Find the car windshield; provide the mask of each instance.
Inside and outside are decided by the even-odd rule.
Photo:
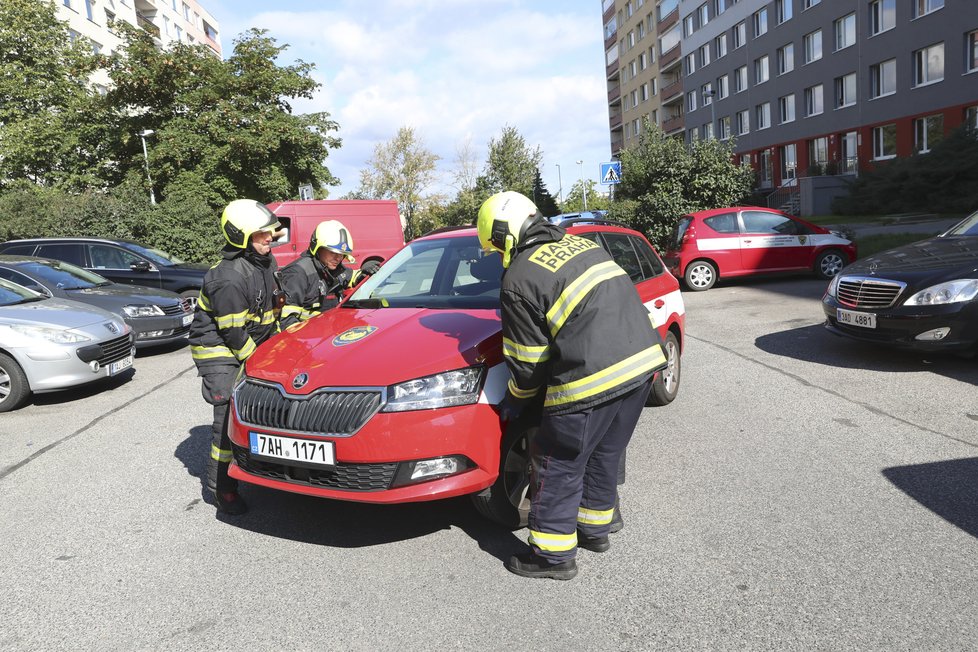
[[[45,299],[46,297],[27,288],[0,278],[0,306],[8,306],[35,301],[39,301]]]
[[[179,258],[161,250],[153,248],[147,248],[137,244],[128,242],[124,245],[129,249],[140,254],[149,259],[155,264],[165,266],[171,266],[184,263],[185,261]]]
[[[500,255],[482,251],[476,236],[464,236],[415,241],[406,246],[382,266],[379,272],[363,283],[343,305],[347,307],[391,308],[408,307],[439,309],[498,309],[501,280],[503,270]]]
[[[103,277],[68,263],[57,261],[38,260],[19,264],[18,268],[25,273],[36,278],[42,279],[44,285],[64,290],[86,289],[111,284]]]
[[[944,235],[946,236],[978,236],[978,211],[977,211],[966,218],[960,223],[955,226]]]

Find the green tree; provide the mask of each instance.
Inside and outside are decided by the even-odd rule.
[[[560,210],[556,201],[547,189],[538,168],[535,175],[532,194],[531,197],[538,208],[544,216],[549,217],[559,214]]]
[[[487,162],[482,176],[477,180],[477,187],[489,195],[503,191],[517,191],[529,197],[533,197],[533,183],[542,159],[542,154],[539,148],[530,148],[523,137],[515,127],[505,125],[499,138],[490,140]]]
[[[575,212],[579,212],[584,210],[584,194],[586,189],[587,199],[587,208],[589,211],[609,209],[609,200],[607,196],[598,193],[595,187],[597,185],[595,181],[591,179],[585,179],[583,187],[581,180],[575,181],[572,185],[566,196],[562,205],[562,211],[566,213]]]
[[[733,153],[734,143],[711,139],[694,141],[690,146],[675,138],[667,138],[655,124],[647,121],[638,143],[621,152],[622,179],[615,189],[614,199],[609,208],[609,216],[645,233],[657,247],[662,248],[673,228],[684,213],[742,203],[750,194],[755,179],[751,166],[735,164]]]
[[[360,185],[357,194],[365,198],[376,199],[395,199],[406,221],[405,237],[409,240],[418,235],[415,222],[417,214],[432,202],[433,198],[426,192],[435,179],[437,161],[441,159],[428,149],[412,127],[402,126],[390,141],[376,145],[368,169],[361,171]]]
[[[66,24],[58,20],[52,3],[33,0],[3,0],[0,4],[0,190],[19,180],[29,180],[38,184],[69,187],[83,187],[94,182],[88,171],[89,161],[98,142],[86,128],[96,110],[86,79],[97,63],[90,44],[83,39],[71,42]]]

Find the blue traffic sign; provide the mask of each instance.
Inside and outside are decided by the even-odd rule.
[[[601,179],[600,183],[604,185],[618,184],[621,180],[621,165],[620,161],[611,161],[613,162],[601,163],[600,166],[600,173]]]

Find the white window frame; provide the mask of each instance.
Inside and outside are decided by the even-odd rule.
[[[889,123],[891,124],[874,127],[871,132],[873,148],[873,160],[886,160],[895,158],[897,154],[896,135],[896,123]],[[886,153],[885,148],[887,139],[885,129],[888,131],[892,128],[893,140],[893,148],[892,153]]]
[[[821,59],[823,55],[822,29],[818,29],[803,36],[804,52],[804,64],[812,63]]]
[[[779,110],[779,124],[787,124],[795,121],[796,117],[795,104],[795,95],[793,93],[778,98]]]
[[[913,52],[912,56],[913,64],[913,71],[912,88],[916,88],[933,84],[943,81],[945,72],[945,52],[944,43],[940,42],[920,49]],[[930,66],[931,59],[935,56],[939,57],[940,64],[940,70],[931,71]]]
[[[870,36],[874,36],[895,28],[896,24],[896,0],[872,0],[869,5],[869,30]],[[892,20],[892,24],[886,25],[886,19],[888,15]]]
[[[839,51],[854,45],[856,41],[856,24],[855,13],[853,12],[834,21],[835,51]],[[851,35],[851,41],[846,39],[847,35]],[[851,27],[851,30],[846,28]],[[851,22],[851,25],[847,24]]]
[[[706,43],[698,48],[698,52],[700,60],[700,67],[703,68],[711,63],[710,43]]]
[[[777,24],[779,25],[789,20],[793,17],[793,5],[792,7],[793,0],[776,0],[776,6]]]
[[[945,3],[945,0],[913,0],[912,5],[912,19],[917,19],[930,14],[944,7]]]
[[[897,61],[893,58],[870,66],[870,84],[871,86],[870,99],[875,99],[885,97],[896,93]],[[885,86],[885,82],[887,78],[886,71],[892,67],[893,88],[888,90]]]
[[[687,111],[690,112],[697,110],[697,92],[694,90],[687,93]]]
[[[716,50],[716,58],[719,59],[727,55],[728,50],[727,43],[727,33],[725,32],[714,38],[714,46]]]
[[[913,120],[914,138],[914,151],[917,153],[929,153],[939,140],[943,138],[943,114],[933,114],[935,115],[924,116]],[[936,142],[931,143],[928,133],[931,121],[935,121],[940,119],[941,135]]]
[[[965,34],[966,52],[966,72],[970,73],[978,71],[978,30],[974,30]]]
[[[729,75],[725,74],[717,78],[717,99],[726,99],[729,95]]]
[[[769,55],[766,54],[754,60],[755,86],[766,82],[770,79]]]
[[[750,119],[749,115],[750,113],[749,109],[745,109],[736,113],[737,117],[737,135],[744,135],[750,133]]]
[[[701,28],[709,23],[709,16],[708,7],[707,3],[704,3],[698,7],[696,12],[697,14],[699,26]]]
[[[777,50],[778,68],[778,75],[786,74],[794,70],[794,61],[793,42],[791,42],[786,44]]]
[[[685,36],[688,37],[692,35],[695,31],[695,14],[689,14],[684,18],[683,25],[683,31]]]
[[[696,58],[695,53],[690,53],[685,56],[685,60],[686,74],[688,76],[694,73],[697,69],[696,64]]]
[[[720,140],[726,140],[730,138],[732,134],[732,128],[731,117],[729,115],[719,118],[719,124]]]
[[[806,117],[810,117],[822,114],[824,111],[824,87],[821,83],[805,89]]]
[[[858,81],[856,72],[852,72],[835,79],[835,84],[836,94],[835,98],[836,104],[836,108],[844,108],[852,106],[856,104],[858,92]],[[851,94],[848,83],[851,79]]]
[[[765,6],[752,14],[752,24],[754,32],[753,35],[756,38],[768,32],[769,27],[768,24],[767,7]]]
[[[748,88],[748,70],[746,65],[736,68],[734,72],[735,77],[734,92],[738,93],[746,91]]]
[[[761,131],[759,130],[770,128],[771,124],[771,119],[770,102],[765,102],[755,106],[755,116],[756,130]]]
[[[733,43],[733,49],[737,49],[746,45],[746,21],[742,21],[734,26],[732,31],[733,35],[732,39]]]
[[[803,0],[803,10],[806,10],[819,4],[820,4],[821,0]]]

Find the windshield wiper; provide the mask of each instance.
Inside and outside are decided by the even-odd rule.
[[[341,307],[357,308],[376,309],[389,307],[388,301],[384,298],[366,298],[368,299],[349,300],[340,304]]]

